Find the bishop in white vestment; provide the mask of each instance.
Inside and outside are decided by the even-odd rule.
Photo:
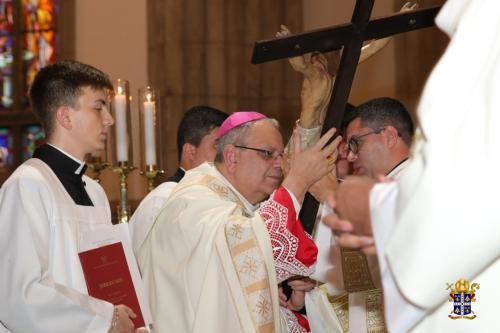
[[[238,179],[226,171],[227,177],[216,166],[206,163],[188,172],[172,193],[140,250],[138,260],[150,297],[156,329],[163,332],[305,332],[301,318],[288,310],[279,308],[277,284],[292,275],[310,275],[316,256],[316,246],[306,234],[297,218],[297,214],[305,189],[299,194],[283,186],[279,187],[281,170],[282,139],[274,124],[257,122],[265,117],[257,113],[258,117],[244,123],[256,120],[241,132],[248,136],[237,137],[235,142],[224,146],[224,168],[232,168],[232,162],[239,164],[238,168],[251,167],[247,170],[260,176],[263,167],[268,168],[261,183],[251,182],[246,178]],[[328,172],[329,165],[326,156],[333,153],[334,145],[321,150],[327,136],[331,138],[332,131],[314,147],[317,157],[310,155],[308,160],[315,165],[303,178],[306,184],[310,176],[319,172],[315,168],[323,162],[322,173]],[[270,199],[260,205],[249,202],[277,186]],[[227,119],[232,129],[243,125],[234,114]],[[237,182],[246,181],[250,191]],[[228,127],[222,124],[221,131]]]

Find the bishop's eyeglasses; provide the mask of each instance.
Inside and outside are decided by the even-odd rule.
[[[348,150],[354,154],[358,154],[360,146],[362,142],[361,138],[374,134],[380,134],[385,128],[386,127],[382,127],[377,129],[376,129],[362,135],[357,136],[355,135],[351,136],[351,137],[348,142]]]
[[[252,150],[258,152],[259,154],[264,160],[269,161],[274,161],[278,159],[279,157],[283,157],[283,152],[275,151],[271,151],[264,149],[245,146],[239,145],[233,145],[236,147],[242,149]]]

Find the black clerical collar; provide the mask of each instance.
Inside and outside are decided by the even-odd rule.
[[[172,182],[180,182],[180,180],[184,177],[185,173],[184,169],[180,167],[179,167],[174,175],[173,175],[167,179],[167,181]]]
[[[405,158],[402,160],[391,169],[386,175],[387,176],[389,175],[395,170],[402,164],[408,160],[408,158],[409,157]]]
[[[90,206],[94,206],[85,188],[85,183],[82,179],[86,169],[86,165],[83,166],[74,159],[59,149],[48,144],[44,144],[35,150],[33,157],[41,160],[49,166],[61,182],[68,193],[77,205]]]

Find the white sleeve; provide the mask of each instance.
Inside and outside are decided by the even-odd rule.
[[[322,283],[327,283],[328,287],[328,293],[332,295],[337,295],[345,291],[344,288],[342,272],[342,263],[340,247],[330,228],[324,224],[323,219],[326,216],[333,213],[333,209],[325,202],[319,206],[317,219],[316,220],[313,233],[313,239],[318,249],[317,259],[315,272],[310,277]]]
[[[51,263],[50,256],[52,250],[50,244],[51,231],[50,220],[54,203],[48,190],[40,182],[15,179],[4,184],[0,192],[0,300],[0,327],[3,325],[13,332],[61,333],[66,332],[108,332],[113,314],[112,304],[96,299],[63,285],[56,283],[49,272]]]
[[[319,139],[321,135],[322,126],[318,126],[313,128],[305,128],[301,126],[299,121],[297,126],[301,139],[301,148],[302,150],[306,149],[316,143]],[[285,153],[289,154],[291,147],[292,140],[290,138],[285,148]]]
[[[393,275],[390,269],[385,253],[385,246],[396,222],[396,200],[398,193],[398,189],[396,182],[382,183],[376,184],[370,193],[370,211],[373,231],[384,294],[385,317],[389,332],[407,332],[418,320],[424,316],[424,310],[415,306],[404,298],[397,286]]]
[[[132,216],[129,223],[129,231],[133,249],[135,254],[137,254],[141,245],[142,245],[149,233],[164,204],[165,204],[173,189],[178,183],[174,182],[165,182],[160,184],[143,199]]]
[[[333,235],[332,230],[327,226],[322,221],[325,216],[332,213],[333,211],[329,205],[325,202],[319,206],[313,232],[313,239],[318,249],[318,253],[317,258],[315,271],[310,277],[322,283],[326,283],[327,281],[328,272],[330,272],[340,264],[340,261],[332,262],[331,253],[336,247],[335,241]]]

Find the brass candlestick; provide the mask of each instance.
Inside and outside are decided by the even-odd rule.
[[[101,157],[99,156],[90,156],[90,157],[87,163],[88,167],[92,172],[93,174],[92,178],[97,182],[100,183],[100,175],[102,171],[109,167],[109,163],[105,162],[103,162]]]
[[[147,165],[147,170],[145,171],[140,171],[141,175],[146,177],[148,182],[148,191],[152,191],[155,187],[155,182],[157,177],[158,178],[164,174],[164,170],[159,170],[153,165]]]
[[[117,209],[118,223],[124,223],[128,222],[130,215],[130,209],[127,196],[127,176],[135,169],[129,161],[133,161],[132,136],[132,121],[130,103],[130,95],[129,84],[128,80],[118,79],[114,81],[114,85],[110,108],[112,116],[115,120],[114,129],[108,137],[109,139],[110,155],[109,160],[112,164],[112,170],[119,175],[120,183],[120,200]]]
[[[112,170],[118,174],[120,178],[120,201],[117,207],[117,211],[118,223],[128,223],[130,213],[130,209],[127,198],[127,178],[130,172],[131,172],[136,168],[130,165],[129,167],[128,162],[119,161],[117,165],[112,167]]]

